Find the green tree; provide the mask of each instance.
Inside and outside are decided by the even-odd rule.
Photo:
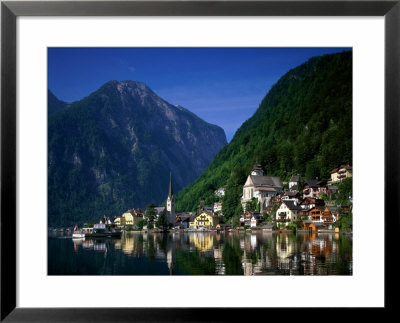
[[[259,211],[260,209],[260,203],[259,203],[257,198],[252,198],[252,200],[247,202],[246,203],[246,211]]]
[[[243,185],[246,179],[246,169],[240,167],[233,170],[229,179],[227,183],[225,195],[223,199],[222,212],[224,216],[224,221],[226,222],[230,220],[235,214],[237,217],[238,213],[243,212],[241,204],[240,196],[242,195],[243,189]]]
[[[154,226],[154,219],[157,213],[155,209],[155,205],[153,203],[149,203],[146,208],[146,212],[145,213],[144,218],[146,222],[148,229],[152,229]]]
[[[145,222],[142,218],[141,220],[139,220],[136,224],[137,229],[142,230],[145,224]]]
[[[158,217],[156,224],[157,227],[163,230],[165,230],[169,227],[168,224],[167,218],[165,212],[162,212]]]
[[[272,218],[267,212],[263,212],[263,216],[262,214],[265,223],[268,224],[272,224],[273,222]]]
[[[340,229],[341,231],[350,229],[352,225],[352,213],[351,209],[348,213],[346,213],[341,210],[339,210],[339,218],[335,223],[334,221],[334,226]]]
[[[338,191],[339,191],[337,200],[339,204],[345,204],[345,205],[349,204],[349,200],[352,196],[352,177],[347,177],[349,178],[345,178],[338,186]]]

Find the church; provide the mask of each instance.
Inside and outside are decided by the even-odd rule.
[[[169,191],[167,199],[166,208],[167,223],[175,224],[176,220],[176,216],[175,209],[173,192],[172,181],[172,173],[170,172]]]
[[[283,192],[283,185],[281,181],[280,177],[270,176],[264,176],[264,172],[260,164],[256,163],[254,166],[243,187],[243,193],[241,201],[243,209],[245,210],[246,204],[247,202],[251,202],[253,198],[257,198],[257,199],[261,206],[260,211],[261,212],[268,207],[271,203],[271,199],[277,194]]]

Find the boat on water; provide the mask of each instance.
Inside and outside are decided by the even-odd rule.
[[[74,239],[78,239],[85,238],[85,235],[83,231],[81,230],[83,229],[78,230],[78,228],[76,224],[73,230],[72,237]]]
[[[122,230],[114,225],[109,223],[105,224],[101,223],[97,224],[94,224],[93,228],[85,227],[79,229],[75,226],[74,230],[72,234],[72,238],[82,238],[111,237],[117,237],[115,238],[121,237],[122,233]]]
[[[100,223],[98,224],[94,224],[93,229],[91,232],[85,233],[85,237],[121,237],[122,233],[122,230],[113,224],[106,224]]]
[[[72,234],[72,238],[77,238],[77,239],[81,238],[85,238],[85,234],[80,231],[82,230],[76,230],[78,231],[74,231]]]

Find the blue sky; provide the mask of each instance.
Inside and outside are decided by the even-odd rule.
[[[180,105],[196,114],[207,122],[221,126],[225,131],[229,143],[235,132],[245,120],[249,119],[257,109],[262,99],[283,74],[314,56],[350,50],[350,48],[48,48],[48,88],[61,100],[70,102],[82,99],[110,80],[132,80],[145,83],[158,95],[171,104]]]

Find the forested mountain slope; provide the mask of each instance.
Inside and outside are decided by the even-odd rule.
[[[314,178],[329,179],[329,171],[341,164],[352,164],[352,52],[344,52],[336,54],[315,57],[285,74],[271,89],[264,98],[255,114],[241,126],[230,143],[221,150],[207,169],[197,180],[178,194],[176,206],[179,211],[195,210],[201,199],[208,205],[214,202],[213,190],[227,184],[227,195],[225,199],[225,211],[229,212],[228,217],[233,215],[233,206],[239,207],[238,203],[246,177],[256,161],[261,163],[267,175],[280,176],[284,181],[289,179],[292,174],[300,174],[308,179]]]

